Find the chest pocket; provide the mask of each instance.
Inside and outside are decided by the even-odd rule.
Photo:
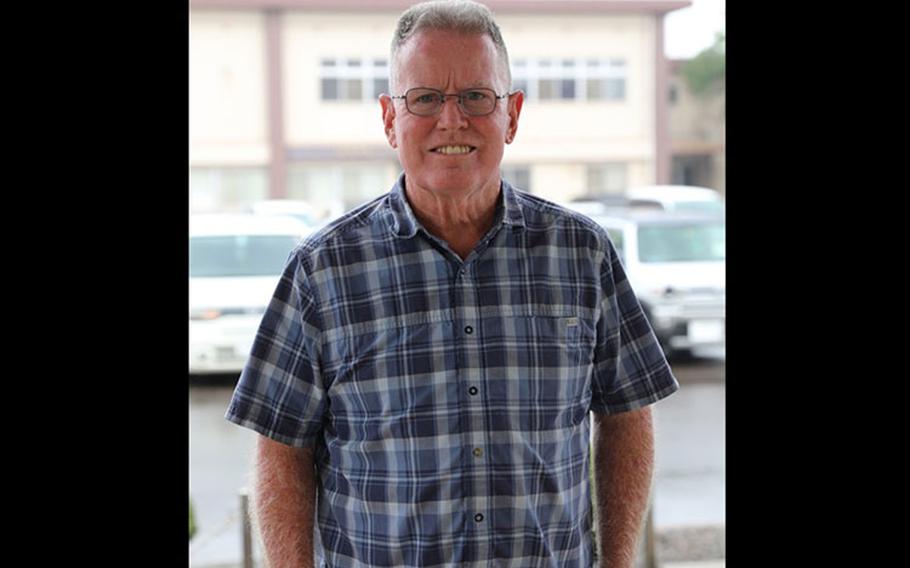
[[[535,431],[569,427],[576,425],[586,417],[591,398],[591,373],[595,338],[593,322],[579,316],[525,315],[491,318],[483,321],[483,340],[485,356],[485,376],[490,404],[502,411],[492,413],[501,428],[518,428]]]

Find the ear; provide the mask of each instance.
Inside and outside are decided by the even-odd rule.
[[[519,118],[523,103],[523,91],[519,90],[509,95],[508,104],[508,108],[509,124],[506,131],[505,143],[511,144],[517,132]]]
[[[385,133],[390,146],[397,149],[397,143],[394,126],[395,112],[394,102],[388,94],[382,94],[379,98],[382,111],[382,117]]]

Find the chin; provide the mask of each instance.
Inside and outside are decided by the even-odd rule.
[[[490,178],[481,178],[475,175],[442,174],[433,176],[427,179],[426,187],[435,191],[450,193],[455,193],[475,190],[484,186],[489,183],[498,182],[498,177],[494,180]]]

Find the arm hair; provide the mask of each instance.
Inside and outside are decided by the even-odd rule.
[[[252,516],[262,540],[266,563],[269,568],[314,568],[313,536],[315,501],[315,475],[312,448],[297,448],[260,436],[257,445],[254,467],[254,479],[252,497]]]
[[[637,410],[610,415],[594,414],[594,434],[595,520],[598,530],[600,568],[633,568],[638,540],[642,527],[643,518],[648,506],[653,468],[654,451],[652,417],[648,406]]]

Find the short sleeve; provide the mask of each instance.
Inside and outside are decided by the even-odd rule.
[[[607,239],[607,251],[601,266],[601,295],[600,316],[596,323],[597,339],[595,350],[591,410],[601,414],[612,414],[641,408],[668,396],[679,389],[679,384],[673,375],[659,343],[626,276],[625,271],[611,242]]]
[[[242,371],[225,416],[227,420],[275,440],[295,447],[309,447],[314,445],[321,432],[327,407],[325,391],[320,370],[319,345],[321,323],[302,262],[297,255],[292,253],[261,321],[247,363]]]

